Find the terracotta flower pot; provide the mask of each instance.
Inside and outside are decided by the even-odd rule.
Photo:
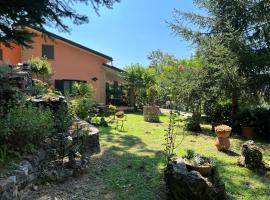
[[[228,138],[231,134],[231,132],[232,128],[226,125],[220,125],[215,127],[215,132],[219,138]]]
[[[228,137],[227,138],[217,137],[216,140],[215,144],[218,150],[218,151],[227,150],[230,148],[230,141]]]
[[[247,138],[251,138],[254,137],[255,134],[254,127],[242,127],[242,135]]]
[[[228,138],[230,136],[231,132],[232,131],[225,131],[221,132],[216,132],[217,136],[220,138]]]

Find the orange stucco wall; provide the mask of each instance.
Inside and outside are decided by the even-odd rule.
[[[16,64],[20,62],[21,62],[21,47],[17,45],[13,44],[12,47],[13,48],[9,48],[5,46],[2,44],[0,44],[0,49],[4,50],[3,51],[3,60],[0,61],[1,64],[5,63],[12,64]]]
[[[35,37],[34,39],[33,48],[24,50],[23,55],[23,60],[27,60],[33,57],[42,57],[42,44],[49,44],[54,45],[54,60],[47,60],[52,64],[53,72],[53,80],[57,79],[82,80],[86,81],[94,86],[96,93],[96,101],[105,103],[105,91],[103,86],[102,69],[102,64],[107,61],[103,58],[95,56],[88,52],[59,40],[53,40],[49,38],[44,39],[43,37]],[[97,81],[92,80],[93,77],[97,77]]]

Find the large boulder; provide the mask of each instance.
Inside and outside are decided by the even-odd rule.
[[[214,172],[211,177],[203,177],[199,172],[195,171],[188,171],[183,159],[180,156],[175,163],[168,165],[165,171],[165,179],[169,194],[170,199],[177,200],[222,200],[226,199],[225,186],[223,182],[219,178],[217,172]]]
[[[263,157],[260,148],[255,145],[254,141],[250,140],[241,145],[241,156],[238,161],[238,163],[240,166],[244,166],[250,169],[254,170],[258,170],[263,172],[265,169],[265,167],[262,161]]]

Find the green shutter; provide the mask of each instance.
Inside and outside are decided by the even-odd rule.
[[[54,46],[52,45],[42,45],[42,57],[46,57],[48,59],[54,59]]]
[[[55,80],[55,89],[59,91],[63,94],[64,94],[64,81],[62,80]]]

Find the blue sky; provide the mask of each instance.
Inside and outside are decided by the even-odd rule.
[[[90,6],[80,5],[75,5],[78,12],[83,13],[89,16],[90,23],[78,26],[74,25],[69,21],[66,22],[73,30],[69,33],[61,33],[53,28],[49,28],[48,30],[61,36],[103,53],[114,58],[113,64],[117,67],[122,68],[132,63],[139,63],[147,66],[149,62],[147,59],[147,55],[153,50],[159,49],[163,51],[174,55],[180,58],[184,58],[188,57],[194,53],[190,44],[184,41],[180,37],[175,37],[165,21],[171,21],[172,19],[174,7],[185,11],[197,11],[192,2],[192,0],[122,0],[120,4],[115,4],[112,10],[103,8],[99,10],[100,16],[97,15]]]

